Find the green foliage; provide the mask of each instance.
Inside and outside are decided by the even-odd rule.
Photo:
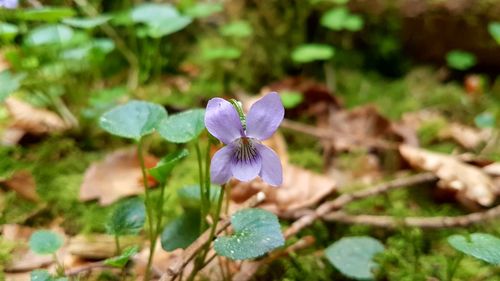
[[[108,22],[108,21],[113,17],[105,15],[101,15],[91,18],[69,18],[62,20],[63,23],[70,26],[77,28],[88,29],[92,29],[104,24]]]
[[[159,38],[176,32],[184,28],[193,21],[190,17],[181,15],[175,7],[169,4],[147,3],[143,3],[131,9],[130,16],[131,20],[135,23],[141,23],[146,25],[146,29],[138,29],[139,35],[143,34],[153,38]]]
[[[223,7],[224,8],[222,3],[202,2],[196,2],[193,6],[189,7],[185,10],[185,14],[191,17],[196,18],[205,18],[210,16],[216,13],[223,11]]]
[[[144,225],[146,218],[146,213],[144,203],[139,198],[135,198],[120,202],[111,215],[106,226],[107,232],[110,234],[120,236],[124,235],[137,234],[141,231]]]
[[[491,113],[487,112],[482,112],[484,113],[479,114],[474,118],[474,122],[477,127],[482,128],[494,128],[495,126],[496,121],[494,116]]]
[[[66,44],[71,41],[74,35],[73,30],[69,27],[65,25],[59,24],[47,24],[35,28],[28,33],[25,38],[25,44],[29,46],[55,45],[62,45]]]
[[[284,107],[287,109],[290,109],[295,107],[299,105],[303,100],[303,94],[299,92],[291,91],[283,91],[280,93],[280,97]]]
[[[0,39],[2,39],[5,41],[10,41],[15,38],[15,36],[19,33],[19,29],[16,25],[5,22],[1,22],[0,20]]]
[[[204,123],[205,109],[193,109],[172,115],[168,118],[166,118],[159,124],[158,129],[159,134],[165,139],[170,142],[177,143],[185,143],[195,139],[201,134],[205,127]]]
[[[334,8],[326,12],[321,18],[321,24],[326,27],[333,30],[338,31],[342,30],[355,31],[360,31],[363,27],[363,19],[358,15],[353,14],[345,7],[341,7],[337,8]]]
[[[163,249],[167,251],[172,251],[178,248],[184,249],[197,239],[202,230],[200,224],[201,220],[200,211],[198,210],[186,210],[182,215],[176,218],[168,224],[165,227],[161,235],[161,244]]]
[[[167,117],[167,111],[162,106],[152,103],[133,100],[124,105],[118,106],[102,115],[99,124],[101,128],[114,135],[134,139],[138,141],[144,136],[152,133],[163,119]]]
[[[31,281],[68,281],[69,279],[65,277],[55,277],[50,274],[47,270],[33,270],[30,275]]]
[[[230,60],[239,58],[241,56],[241,52],[239,49],[232,47],[206,47],[201,50],[203,51],[202,52],[201,57],[205,60],[209,61],[216,60]]]
[[[305,44],[300,46],[299,46],[294,49],[291,55],[293,61],[297,63],[308,63],[314,61],[319,61],[328,60],[333,57],[335,53],[335,49],[329,45],[319,44]]]
[[[250,37],[253,33],[253,29],[251,25],[247,21],[243,21],[241,20],[239,21],[235,21],[222,26],[220,30],[221,34],[225,36],[239,38],[243,38]]]
[[[21,10],[17,17],[22,20],[32,21],[55,22],[75,15],[75,11],[71,8],[59,7],[42,7],[44,8],[39,8],[25,9]]]
[[[149,174],[153,177],[160,182],[165,183],[171,173],[173,169],[178,163],[181,160],[188,156],[189,154],[188,150],[184,149],[169,154],[160,160],[154,168],[149,169]]]
[[[123,250],[123,251],[121,255],[104,260],[104,264],[110,266],[119,268],[123,268],[135,254],[137,254],[139,250],[139,246],[130,246]]]
[[[34,252],[41,255],[53,254],[62,246],[63,242],[62,238],[57,234],[51,231],[45,230],[38,230],[33,233],[30,238],[29,243],[30,249]]]
[[[13,92],[19,89],[21,85],[21,83],[27,75],[23,74],[17,74],[13,75],[9,70],[5,70],[1,72],[0,73],[0,85],[2,85],[0,88],[0,102],[1,102],[6,98]]]
[[[484,233],[473,233],[469,235],[471,236],[453,235],[448,238],[449,244],[457,250],[461,252],[474,257],[482,260],[494,265],[500,265],[500,239],[492,235]]]
[[[490,22],[488,25],[488,30],[490,34],[497,43],[498,44],[500,44],[500,22]]]
[[[200,208],[201,204],[200,186],[196,185],[187,186],[180,188],[177,192],[178,194],[179,202],[184,208],[189,209],[196,209]],[[221,191],[221,187],[217,185],[211,185],[210,190],[210,199],[211,205],[215,205],[219,197]]]
[[[476,63],[476,58],[474,54],[468,52],[457,50],[453,50],[455,51],[451,51],[446,55],[446,59],[448,66],[454,69],[463,71],[468,69],[475,65]]]
[[[374,279],[373,270],[377,268],[377,264],[373,261],[373,257],[384,250],[384,246],[377,240],[371,237],[345,237],[334,243],[325,250],[325,254],[331,264],[346,276],[359,280]]]
[[[277,217],[273,214],[262,209],[248,208],[236,212],[231,218],[231,223],[235,233],[229,237],[219,237],[215,240],[214,245],[215,250],[219,255],[227,257],[234,260],[240,260],[257,258],[275,249],[284,245],[284,240]]]

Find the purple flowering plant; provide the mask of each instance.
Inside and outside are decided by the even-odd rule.
[[[203,232],[208,231],[208,238],[197,253],[193,269],[187,280],[193,280],[206,263],[207,258],[212,246],[217,254],[236,260],[251,259],[261,256],[284,244],[284,240],[277,217],[266,210],[251,208],[243,209],[230,216],[234,232],[232,236],[217,236],[216,229],[225,203],[227,213],[230,199],[227,191],[231,188],[229,180],[233,177],[241,181],[249,181],[259,177],[272,186],[280,186],[283,180],[281,161],[276,153],[261,142],[272,136],[282,122],[284,115],[284,109],[279,94],[272,92],[255,102],[245,116],[240,103],[234,100],[229,101],[219,98],[210,99],[205,109],[194,109],[175,114],[169,115],[163,106],[153,103],[134,100],[114,108],[102,115],[99,121],[100,127],[114,135],[136,141],[143,178],[144,192],[144,201],[136,201],[118,205],[107,224],[107,231],[115,236],[116,252],[121,253],[119,235],[139,234],[145,223],[150,245],[149,256],[145,279],[150,280],[155,245],[159,236],[163,250],[170,251],[179,248],[188,248]],[[168,223],[164,221],[164,209],[171,193],[166,187],[172,171],[178,163],[188,156],[188,147],[194,148],[198,165],[197,185],[179,189],[180,203],[184,210],[183,214]],[[154,168],[147,169],[144,163],[144,140],[156,131],[163,139],[171,143],[184,144],[184,148],[169,154],[158,162]],[[214,138],[208,137],[205,130],[226,145],[211,157],[210,153]],[[159,193],[150,192],[148,180],[151,175],[159,184]]]
[[[12,9],[16,9],[18,6],[18,0],[0,0],[0,8]]]
[[[274,92],[268,94],[253,105],[245,117],[239,104],[235,102],[231,103],[221,98],[213,98],[208,103],[205,116],[205,124],[208,131],[226,145],[213,156],[210,171],[212,182],[219,184],[224,184],[232,177],[242,181],[249,181],[259,176],[270,185],[277,186],[281,185],[283,180],[281,162],[274,151],[261,142],[270,138],[279,126],[284,116],[284,108],[278,94]]]

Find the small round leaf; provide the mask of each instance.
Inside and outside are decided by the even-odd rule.
[[[474,54],[468,52],[457,50],[455,50],[450,52],[446,55],[446,59],[448,66],[454,69],[461,70],[461,71],[466,70],[476,64],[476,58]]]
[[[500,238],[494,236],[489,234],[481,233],[473,233],[468,237],[460,235],[453,235],[448,237],[448,241],[452,247],[461,252],[492,264],[496,265],[500,265]]]
[[[114,135],[138,140],[144,136],[150,134],[156,129],[161,120],[167,117],[167,111],[161,106],[157,104],[141,101],[134,100],[122,105],[118,106],[111,110],[105,113],[101,116],[99,124],[101,128]]]
[[[120,203],[113,211],[109,220],[106,227],[108,233],[114,235],[134,235],[139,233],[143,227],[146,219],[145,208],[144,203],[138,198],[133,198]]]
[[[236,212],[231,218],[231,223],[235,233],[229,237],[220,237],[215,240],[215,250],[219,255],[227,257],[234,260],[240,260],[257,258],[275,249],[284,245],[284,238],[281,231],[278,219],[273,213],[261,209],[253,208],[249,208]]]
[[[26,35],[25,42],[28,46],[36,46],[56,44],[61,45],[68,43],[72,39],[74,34],[73,29],[65,25],[57,24],[48,24],[37,27],[32,30]]]
[[[492,22],[488,24],[488,30],[490,34],[494,39],[497,43],[498,44],[500,44],[500,22]]]
[[[63,23],[73,27],[85,29],[92,29],[107,22],[111,19],[111,16],[102,15],[91,18],[69,18],[65,19],[62,21]]]
[[[308,63],[314,61],[319,61],[331,59],[334,56],[335,52],[334,48],[328,45],[320,44],[307,44],[296,47],[293,51],[292,54],[292,60],[297,63]]]
[[[373,257],[384,250],[383,244],[377,240],[370,237],[361,236],[357,237],[346,237],[339,240],[331,245],[325,250],[325,254],[330,263],[343,274],[348,277],[359,280],[370,280],[374,278],[372,271],[379,266],[373,261]]]
[[[300,104],[303,100],[303,94],[299,92],[293,91],[283,91],[280,93],[280,97],[285,108],[290,109],[295,107]]]
[[[168,155],[160,160],[154,168],[149,169],[150,175],[160,182],[166,182],[166,180],[177,163],[184,158],[189,155],[189,150],[184,149],[177,151]]]
[[[193,110],[189,110],[176,114],[172,115],[168,118],[164,119],[160,124],[158,130],[159,134],[165,139],[170,142],[177,143],[185,143],[190,141],[198,137],[205,127],[204,122],[205,109],[194,109]]]
[[[41,255],[52,254],[54,253],[62,246],[63,242],[62,238],[57,234],[51,231],[45,230],[40,230],[34,232],[31,236],[29,242],[29,246],[32,251],[36,253]]]

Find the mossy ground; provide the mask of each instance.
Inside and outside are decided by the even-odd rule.
[[[386,246],[386,251],[377,257],[380,267],[379,274],[380,280],[435,280],[488,280],[500,280],[498,269],[469,257],[463,257],[452,279],[446,274],[450,263],[460,255],[448,245],[446,239],[450,234],[480,231],[500,235],[500,224],[496,221],[466,228],[435,230],[430,231],[411,228],[389,230],[359,225],[317,222],[299,235],[313,235],[316,241],[313,247],[280,259],[261,269],[254,280],[347,280],[328,264],[321,250],[343,236],[368,235],[380,239]],[[45,225],[57,218],[62,218],[62,225],[69,234],[103,232],[107,214],[113,206],[101,207],[95,202],[79,202],[78,192],[85,171],[90,164],[101,159],[114,148],[128,144],[115,140],[108,142],[112,138],[93,132],[92,139],[55,136],[21,148],[1,148],[3,171],[7,172],[22,168],[31,170],[37,182],[37,190],[42,199],[40,203],[32,203],[21,198],[11,191],[4,191],[2,206],[2,223],[22,223],[36,227]],[[470,98],[458,82],[443,83],[436,80],[434,71],[427,69],[417,69],[402,78],[389,80],[374,74],[344,69],[337,71],[339,93],[348,107],[369,103],[377,105],[383,115],[393,119],[399,118],[403,113],[429,108],[439,110],[447,119],[425,125],[418,133],[423,146],[449,152],[457,146],[450,143],[436,142],[438,131],[450,120],[471,124],[477,114],[487,111],[497,114],[500,107],[493,96],[483,95],[478,99]],[[349,205],[347,210],[354,214],[385,214],[397,217],[416,216],[458,215],[466,212],[455,203],[441,203],[433,199],[431,186],[417,186],[394,191]],[[321,149],[316,140],[306,136],[298,138],[285,131],[288,143],[291,162],[320,173],[323,168]],[[168,186],[171,196],[164,209],[167,218],[171,218],[180,212],[175,190],[186,185],[196,183],[197,175],[196,156],[192,154],[176,168]],[[179,147],[172,145],[166,146],[153,137],[149,142],[150,151],[160,156]],[[5,263],[9,258],[10,246],[1,241],[0,263]],[[343,162],[355,161],[357,155],[343,155]],[[500,155],[500,149],[491,155]]]

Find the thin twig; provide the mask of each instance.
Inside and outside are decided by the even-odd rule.
[[[175,280],[180,273],[193,259],[204,247],[206,243],[211,243],[211,241],[208,241],[210,236],[210,229],[206,231],[194,242],[186,249],[181,257],[168,267],[167,272],[161,276],[160,281]],[[265,193],[260,192],[250,198],[243,204],[243,208],[254,207],[256,206],[265,200]],[[230,225],[230,219],[223,219],[219,221],[216,230],[216,234],[220,233]]]
[[[301,230],[310,225],[316,220],[331,212],[339,209],[353,201],[372,196],[389,191],[389,190],[402,187],[410,186],[426,182],[437,180],[437,177],[430,173],[422,173],[404,178],[396,179],[388,182],[382,183],[374,187],[351,193],[344,194],[331,201],[325,202],[312,212],[302,217],[293,223],[284,233],[285,239],[296,234]]]
[[[405,226],[427,228],[462,227],[496,218],[500,216],[500,205],[496,206],[496,207],[480,212],[471,213],[466,215],[458,216],[425,217],[412,217],[398,218],[390,216],[362,215],[351,215],[344,212],[332,212],[322,217],[326,220],[354,224],[361,224],[387,228],[396,228],[400,226]]]

